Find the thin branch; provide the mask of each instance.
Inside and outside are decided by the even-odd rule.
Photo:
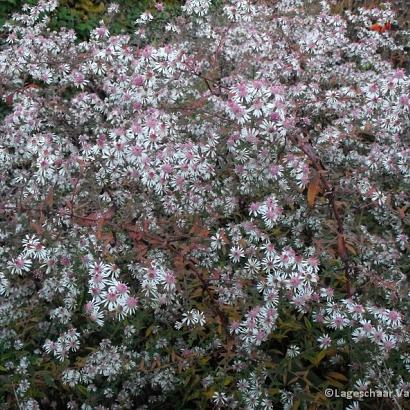
[[[291,139],[298,148],[308,157],[319,176],[321,183],[325,190],[324,196],[326,197],[330,205],[332,212],[337,224],[338,238],[337,237],[338,247],[338,253],[344,267],[344,274],[346,282],[346,291],[348,299],[352,296],[349,260],[347,252],[343,219],[336,204],[335,190],[334,187],[326,176],[327,171],[322,162],[314,150],[311,144],[307,142],[307,138],[302,134],[303,138],[296,136],[290,136]]]

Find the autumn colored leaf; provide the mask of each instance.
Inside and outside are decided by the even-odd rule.
[[[356,256],[357,254],[356,250],[355,250],[354,246],[350,245],[352,244],[346,243],[346,247],[348,251],[352,254]]]
[[[104,243],[109,243],[113,241],[114,237],[113,233],[112,232],[108,232],[98,231],[96,235],[97,239],[106,242]]]
[[[371,31],[375,31],[381,33],[383,33],[387,31],[391,30],[392,26],[393,25],[389,22],[386,22],[386,23],[382,25],[378,23],[373,24],[370,28]]]
[[[406,216],[406,211],[407,207],[401,207],[403,208],[398,208],[399,215],[401,219],[404,219]]]
[[[148,247],[143,243],[141,242],[137,242],[139,243],[135,243],[134,246],[135,251],[139,258],[141,258],[145,256],[148,251]]]
[[[311,182],[309,183],[307,195],[307,200],[309,207],[313,208],[317,196],[320,191],[320,177],[318,173],[317,173]]]
[[[381,33],[383,29],[383,26],[378,23],[376,23],[374,24],[370,27],[371,32],[372,31],[380,32]]]
[[[41,236],[44,232],[44,230],[41,225],[35,222],[31,222],[30,225],[30,226],[37,234],[37,235]]]
[[[190,233],[196,235],[196,236],[205,238],[209,236],[209,230],[205,227],[203,226],[199,220],[200,219],[196,219],[193,225],[190,230]]]
[[[8,106],[12,106],[14,98],[14,94],[12,93],[10,94],[6,97],[6,103]]]
[[[333,371],[328,373],[327,373],[326,377],[345,382],[349,381],[348,380],[345,375],[341,374],[342,373],[334,372]]]
[[[183,271],[185,267],[185,263],[184,258],[182,255],[179,254],[174,257],[174,267],[177,272]]]
[[[338,233],[337,241],[337,245],[338,253],[341,259],[343,260],[347,259],[347,252],[345,240],[344,235],[340,233]]]
[[[108,210],[104,212],[93,212],[89,214],[83,216],[77,215],[73,218],[74,222],[79,225],[84,227],[89,226],[95,226],[97,227],[102,225],[100,224],[104,224],[113,217],[114,213],[115,212],[111,209]]]
[[[141,240],[143,236],[143,232],[137,227],[130,224],[128,225],[126,225],[127,233],[128,231],[128,236],[134,241],[139,241]]]
[[[48,208],[51,208],[54,202],[54,195],[53,188],[50,188],[45,199],[45,203]]]

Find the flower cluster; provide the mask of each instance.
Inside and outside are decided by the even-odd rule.
[[[410,79],[399,56],[406,56],[402,41],[410,34],[400,28],[390,4],[338,13],[332,1],[280,0],[274,2],[242,0],[187,0],[176,19],[164,21],[166,6],[159,2],[139,17],[134,33],[111,35],[110,17],[120,6],[111,5],[106,19],[81,43],[72,30],[50,31],[48,15],[58,6],[55,0],[39,0],[35,6],[27,6],[2,27],[0,43],[0,342],[1,398],[19,408],[115,409],[158,408],[171,400],[179,408],[285,409],[326,405],[323,395],[324,388],[410,390],[408,277],[410,152],[409,145]],[[385,398],[385,408],[401,407],[400,399]]]

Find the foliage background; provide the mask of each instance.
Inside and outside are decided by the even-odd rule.
[[[97,26],[106,9],[108,2],[85,0],[61,0],[61,5],[54,14],[51,23],[51,28],[65,27],[75,29],[80,39],[85,39],[93,28]],[[112,32],[117,33],[131,31],[134,22],[140,13],[153,6],[154,2],[146,0],[118,0],[121,12],[116,19],[110,26]],[[297,318],[292,318],[288,322],[279,324],[280,335],[292,336],[298,340],[304,340],[306,344],[306,350],[308,350],[310,336],[309,331],[311,327],[311,323],[299,324]],[[312,366],[307,362],[300,363],[300,368],[305,370],[301,376],[306,377],[309,371],[309,377],[317,378],[319,384],[320,380],[317,374],[321,372],[320,363],[324,357],[313,356],[307,359]],[[23,1],[17,0],[2,0],[0,4],[0,23],[1,25],[10,13],[20,10]],[[191,395],[195,394],[197,382],[195,375],[188,373],[184,382],[186,386],[186,400],[196,399]],[[350,1],[340,1],[335,12],[343,12],[343,10],[355,7],[358,3],[362,5],[377,4],[375,1],[354,2]],[[149,326],[149,318],[141,317],[137,319],[142,323],[136,328],[148,337],[153,328]],[[178,13],[179,7],[182,2],[176,0],[164,1],[169,12]],[[403,24],[408,24],[405,7],[401,16]],[[53,386],[53,378],[44,381],[52,390]],[[340,378],[344,375],[339,373],[332,373]],[[33,4],[36,0],[30,0],[25,2]],[[86,395],[86,390],[78,393]],[[223,382],[229,385],[230,379]],[[402,2],[397,2],[398,6],[402,6]],[[113,335],[119,330],[113,329]],[[337,379],[332,382],[338,383]]]
[[[86,38],[91,30],[95,28],[106,10],[107,6],[114,1],[108,0],[60,0],[60,5],[52,20],[52,28],[66,27],[75,29],[80,38]],[[117,33],[132,30],[133,23],[137,17],[148,8],[154,7],[155,1],[151,0],[119,0],[114,2],[120,6],[120,12],[112,27],[113,31]],[[24,3],[31,4],[35,4],[37,0],[0,0],[0,27],[12,13],[19,11]],[[379,0],[340,0],[335,7],[334,12],[341,14],[346,10],[352,10],[358,7],[376,7],[383,1]],[[403,28],[408,28],[410,24],[409,5],[408,0],[392,0],[391,2],[398,13],[400,24]],[[167,6],[167,11],[177,12],[184,0],[163,0],[162,3]]]
[[[60,0],[60,5],[54,14],[51,23],[51,28],[65,27],[74,29],[80,39],[86,39],[92,29],[96,27],[103,16],[108,6],[113,1],[99,0]],[[134,22],[141,13],[154,6],[155,2],[148,0],[119,0],[114,2],[120,6],[120,12],[110,27],[113,33],[117,33],[126,32],[132,30]],[[32,4],[36,4],[36,0],[0,0],[0,27],[12,13],[19,11],[24,3]],[[161,2],[167,7],[167,12],[178,12],[182,0],[165,0]]]

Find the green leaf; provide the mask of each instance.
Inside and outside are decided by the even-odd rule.
[[[81,385],[77,385],[76,387],[77,389],[82,395],[87,396],[89,395],[89,393],[87,389],[85,389],[87,388]]]
[[[234,381],[234,378],[230,376],[229,376],[225,378],[223,382],[224,386],[228,386],[230,384]]]
[[[326,352],[327,351],[323,350],[321,351],[312,357],[307,359],[316,367],[319,366],[319,365],[321,362],[326,356]]]
[[[312,330],[312,328],[313,328],[311,323],[305,316],[304,319],[305,325],[308,330]]]

